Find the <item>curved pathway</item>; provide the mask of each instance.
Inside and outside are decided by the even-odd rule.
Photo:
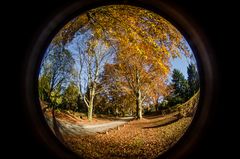
[[[71,123],[66,121],[58,120],[57,118],[57,125],[59,129],[60,132],[65,135],[92,135],[98,133],[102,133],[106,132],[111,129],[113,129],[125,124],[134,118],[132,117],[126,117],[122,118],[118,118],[114,121],[105,123],[97,124],[83,124]],[[53,125],[52,118],[46,118],[48,124],[53,131]]]

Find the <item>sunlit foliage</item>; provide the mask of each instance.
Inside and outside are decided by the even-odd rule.
[[[167,86],[167,79],[169,75],[171,66],[170,60],[174,58],[179,58],[182,56],[190,56],[190,51],[182,34],[171,24],[166,20],[153,12],[137,7],[125,5],[110,5],[92,9],[75,18],[69,22],[59,31],[50,44],[45,57],[39,79],[39,90],[41,99],[53,103],[65,104],[64,108],[71,108],[86,107],[89,121],[93,120],[92,119],[94,109],[96,112],[111,111],[116,113],[116,110],[122,110],[122,114],[131,113],[135,112],[136,118],[142,119],[143,106],[155,105],[157,111],[159,97],[168,95],[171,87]],[[73,93],[78,95],[70,98]],[[58,92],[53,90],[58,87]],[[71,87],[67,85],[71,82]],[[105,105],[100,103],[105,101]],[[190,73],[193,69],[189,68]],[[62,98],[61,96],[67,96]]]

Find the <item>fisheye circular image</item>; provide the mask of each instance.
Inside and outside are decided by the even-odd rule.
[[[138,7],[127,5],[108,5],[89,10],[76,17],[63,26],[53,38],[46,49],[39,69],[38,84],[39,100],[43,114],[48,125],[59,141],[75,153],[84,158],[156,158],[168,150],[178,142],[190,125],[196,112],[200,94],[200,83],[196,60],[188,43],[182,34],[168,21],[154,12]]]

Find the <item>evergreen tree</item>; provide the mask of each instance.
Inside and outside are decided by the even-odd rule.
[[[198,73],[194,64],[192,63],[190,64],[189,65],[187,69],[188,77],[189,90],[189,94],[190,98],[195,93],[198,91],[200,83],[199,85],[199,78]]]
[[[166,98],[167,102],[168,100],[168,106],[173,106],[177,104],[179,104],[185,102],[188,98],[188,90],[189,88],[187,80],[184,77],[184,76],[179,70],[175,69],[173,71],[172,78],[172,82],[171,86],[173,89],[172,93],[167,97]]]
[[[175,69],[173,71],[172,79],[172,83],[174,91],[174,95],[176,98],[176,96],[180,97],[185,100],[187,98],[187,94],[189,87],[188,82],[184,77],[184,76],[179,70]]]

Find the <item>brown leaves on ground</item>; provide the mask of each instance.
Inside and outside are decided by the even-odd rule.
[[[95,115],[90,123],[87,117],[84,113],[74,112],[65,111],[55,110],[55,116],[58,120],[65,121],[70,122],[68,123],[79,124],[85,124],[89,125],[98,124],[104,123],[111,122],[111,119],[104,118],[104,116],[102,117],[98,117],[98,119]],[[46,118],[52,118],[51,108],[49,108],[45,110],[44,114]]]
[[[192,119],[190,117],[177,120],[172,116],[164,116],[166,117],[145,118],[141,120],[135,120],[130,122],[124,126],[119,129],[110,130],[108,133],[85,136],[65,136],[65,141],[68,146],[75,152],[81,156],[85,158],[148,158],[155,158],[170,148],[173,144],[177,142],[183,134],[189,125]]]

